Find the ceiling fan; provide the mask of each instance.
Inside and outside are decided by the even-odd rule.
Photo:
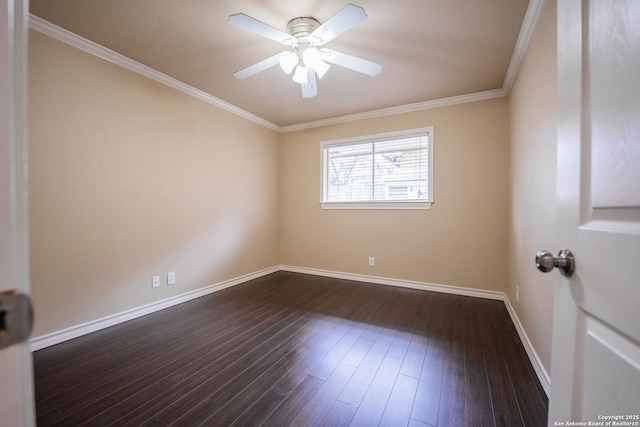
[[[235,14],[228,17],[228,23],[239,28],[247,30],[285,45],[290,46],[290,50],[279,53],[234,73],[234,77],[242,79],[247,78],[278,64],[288,74],[293,73],[293,80],[301,85],[303,98],[311,98],[317,96],[317,83],[316,76],[322,78],[332,63],[370,76],[375,76],[381,72],[381,65],[364,59],[326,48],[318,48],[368,18],[363,8],[352,4],[348,4],[323,24],[310,17],[298,17],[289,21],[286,33],[241,13]]]

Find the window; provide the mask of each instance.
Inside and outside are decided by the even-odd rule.
[[[322,173],[321,206],[325,209],[429,209],[433,200],[433,127],[341,140],[321,142]]]

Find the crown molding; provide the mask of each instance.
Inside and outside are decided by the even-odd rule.
[[[324,126],[374,118],[378,118],[392,115],[419,111],[466,103],[503,97],[508,94],[502,89],[487,91],[445,98],[381,109],[366,112],[347,115],[315,121],[281,127],[279,132],[289,132]]]
[[[125,56],[53,24],[34,15],[29,14],[29,27],[34,30],[70,45],[91,54],[151,79],[220,108],[275,131],[280,131],[279,126],[211,95],[205,92],[147,66],[133,60]]]
[[[494,90],[434,100],[377,110],[304,123],[281,127],[279,132],[290,132],[365,119],[378,118],[391,115],[425,110],[435,108],[508,96],[524,57],[544,2],[544,0],[530,0],[512,57],[504,79],[502,88]]]
[[[503,89],[507,95],[508,95],[514,82],[525,54],[535,27],[538,18],[545,0],[530,0],[530,2],[519,35],[509,66],[507,70],[503,84]]]
[[[508,95],[516,77],[530,40],[543,4],[545,0],[530,0],[523,24],[503,83],[503,87],[499,89],[427,101],[386,108],[286,126],[279,126],[187,84],[98,44],[75,34],[38,17],[30,14],[29,23],[30,28],[82,50],[185,93],[210,104],[216,106],[276,132],[291,132],[313,128],[375,118],[436,108],[503,97]]]

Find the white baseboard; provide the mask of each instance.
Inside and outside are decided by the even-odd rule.
[[[503,301],[541,384],[548,397],[550,388],[550,379],[518,318],[516,313],[506,295],[501,292],[476,289],[381,277],[285,265],[280,265],[255,272],[159,301],[59,331],[30,339],[31,351],[36,351],[51,346],[94,332],[176,305],[279,271],[284,271],[350,280],[369,283],[444,293]]]
[[[550,378],[526,333],[514,309],[506,295],[504,297],[504,302],[511,319],[514,324],[523,345],[526,351],[530,361],[543,388],[548,398],[549,397],[551,384]]]
[[[407,280],[357,274],[331,271],[318,269],[282,265],[280,270],[329,277],[392,286],[445,293],[489,299],[500,300],[504,300],[504,293],[500,292],[452,286]]]
[[[202,288],[169,298],[148,304],[99,319],[71,327],[55,332],[30,339],[30,347],[32,352],[51,346],[131,320],[179,304],[258,278],[278,271],[281,269],[277,266],[262,270],[218,283]]]

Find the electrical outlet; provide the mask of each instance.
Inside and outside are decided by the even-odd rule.
[[[369,257],[368,264],[370,267],[374,267],[375,265],[375,257]]]
[[[519,286],[516,286],[516,299],[518,303],[519,301],[519,296],[520,290]]]
[[[176,273],[174,272],[170,272],[168,273],[167,274],[167,285],[172,285],[176,283]]]
[[[152,288],[158,288],[160,285],[160,276],[153,276],[152,279]]]

